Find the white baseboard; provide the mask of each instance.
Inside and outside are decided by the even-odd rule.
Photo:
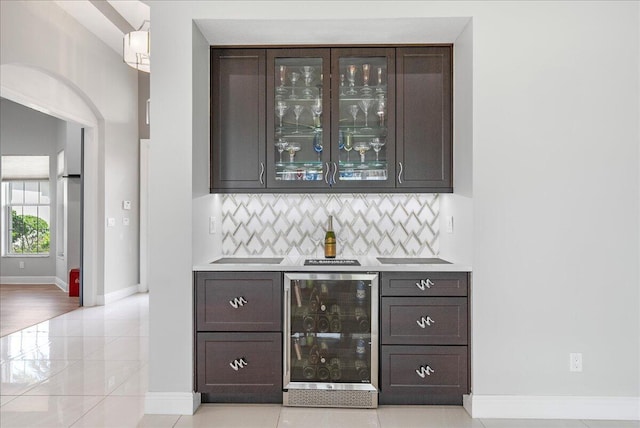
[[[67,292],[69,291],[68,287],[68,283],[57,277],[55,277],[55,285],[57,285],[62,291]]]
[[[193,392],[192,393],[170,392],[147,392],[145,396],[145,414],[160,414],[183,415],[193,415],[201,403],[201,394]]]
[[[0,279],[0,283],[5,284],[35,285],[46,284],[56,284],[56,277],[52,276],[2,276]]]
[[[526,419],[581,419],[604,420],[640,420],[640,397],[609,397],[587,396],[513,396],[479,395],[470,394],[463,397],[463,406],[473,418],[503,418]]]
[[[96,305],[105,305],[116,301],[137,293],[138,293],[139,284],[135,284],[126,288],[109,293],[102,296],[96,296]]]

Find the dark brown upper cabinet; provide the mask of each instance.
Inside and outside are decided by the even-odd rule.
[[[257,49],[211,48],[211,87],[211,191],[215,193],[242,192],[452,192],[452,46],[389,47],[297,47]]]

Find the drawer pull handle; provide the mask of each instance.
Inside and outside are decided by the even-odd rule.
[[[244,357],[232,361],[230,364],[229,362],[229,364],[233,370],[237,371],[247,366],[248,364]]]
[[[417,325],[424,329],[425,328],[428,326],[432,326],[431,325],[436,322],[428,316],[424,317],[424,316],[420,319],[416,321]]]
[[[424,291],[426,287],[428,289],[429,289],[435,284],[431,280],[427,278],[428,279],[424,279],[419,282],[416,282],[416,286],[421,290]]]
[[[232,300],[229,301],[229,304],[235,309],[236,309],[245,305],[244,304],[248,303],[248,302],[245,298],[241,296],[242,297],[237,297]]]
[[[428,365],[424,366],[420,366],[419,369],[417,369],[415,370],[419,377],[420,376],[421,378],[425,378],[425,376],[429,376],[433,373],[436,372]]]

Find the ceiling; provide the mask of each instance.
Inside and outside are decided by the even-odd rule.
[[[150,9],[148,5],[139,0],[56,0],[55,3],[83,25],[117,53],[122,56],[123,35],[128,32],[139,28],[145,20],[150,20]],[[148,27],[147,23],[144,28]]]

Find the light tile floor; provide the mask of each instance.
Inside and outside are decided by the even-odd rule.
[[[79,309],[0,338],[0,427],[110,427],[123,428],[132,427],[177,428],[200,427],[247,428],[344,428],[528,428],[640,428],[639,421],[471,419],[464,409],[454,406],[382,406],[376,410],[291,408],[278,405],[249,405],[205,404],[192,416],[164,415],[144,415],[144,397],[148,383],[148,294],[137,294],[106,306]]]

